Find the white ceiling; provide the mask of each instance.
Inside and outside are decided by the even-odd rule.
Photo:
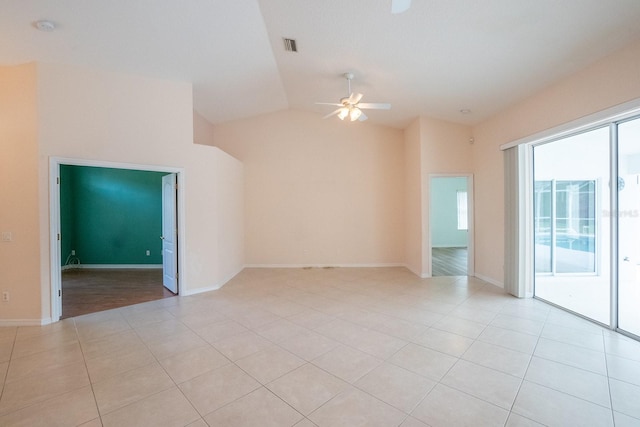
[[[640,0],[413,0],[410,11],[392,16],[388,0],[0,0],[0,66],[34,61],[67,62],[194,83],[194,108],[214,124],[288,108],[327,113],[332,107],[314,105],[315,101],[336,102],[346,94],[346,82],[340,75],[347,71],[355,72],[354,91],[365,93],[363,102],[391,102],[392,110],[367,112],[371,122],[402,128],[420,114],[463,123],[476,123],[635,40],[640,39]],[[59,26],[53,33],[37,32],[31,24],[38,19],[50,19]],[[297,39],[299,53],[284,52],[283,36]],[[462,115],[460,109],[472,109],[472,114]]]

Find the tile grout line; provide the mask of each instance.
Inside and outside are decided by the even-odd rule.
[[[100,412],[95,394],[94,386],[93,382],[89,373],[86,356],[84,350],[77,328],[77,324],[76,323],[75,318],[71,318],[73,322],[81,352],[87,375],[89,381],[89,385],[91,389],[91,393],[93,398],[93,402],[95,406],[95,409],[98,415],[98,419],[100,420],[101,425],[103,425],[102,418],[102,413]]]
[[[512,413],[515,413],[516,415],[523,416],[513,411],[514,407],[520,394],[522,387],[524,383],[532,361],[539,343],[542,336],[542,332],[547,321],[548,313],[545,318],[543,328],[537,338],[536,343],[532,351],[528,361],[527,366],[523,375],[519,386],[514,398],[513,402],[509,411],[509,415],[505,423],[505,427]],[[532,421],[539,422],[534,420]],[[528,419],[530,418],[524,417]]]
[[[11,367],[11,363],[13,359],[13,353],[15,348],[15,344],[17,337],[18,331],[18,327],[16,327],[14,333],[11,350],[9,353],[9,358],[7,362],[7,368],[4,377],[2,386],[2,390],[0,390],[0,402],[1,404],[5,392],[7,379],[9,374],[9,370]]]
[[[611,417],[614,427],[615,425],[615,414],[612,395],[611,390],[611,378],[609,375],[609,367],[606,348],[606,344],[604,334],[604,330],[601,335],[603,344],[603,350],[605,361],[605,367],[607,382],[609,400],[610,404],[611,413]]]

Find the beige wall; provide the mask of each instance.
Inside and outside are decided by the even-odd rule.
[[[425,184],[422,178],[422,147],[420,135],[421,121],[418,117],[404,130],[405,166],[405,260],[407,268],[420,277],[424,274],[423,269],[423,239],[428,237],[423,228],[424,223],[423,212],[423,196]]]
[[[475,143],[473,147],[473,167],[475,174],[475,183],[476,259],[476,275],[498,283],[503,283],[504,256],[504,231],[503,158],[498,146],[599,111],[640,97],[640,43],[634,43],[626,48],[555,84],[473,128]]]
[[[242,164],[217,148],[193,144],[193,117],[191,85],[62,65],[37,64],[37,81],[37,143],[15,144],[14,162],[21,162],[28,171],[21,173],[22,185],[34,193],[27,213],[17,204],[8,208],[8,218],[38,216],[24,226],[32,227],[36,236],[30,239],[20,262],[39,263],[39,268],[22,269],[17,275],[30,290],[24,301],[12,299],[10,304],[18,310],[10,312],[3,310],[0,319],[24,319],[29,315],[46,320],[50,315],[49,224],[49,158],[56,157],[158,167],[181,168],[181,189],[184,202],[183,235],[184,241],[181,292],[186,294],[219,287],[243,267]],[[31,114],[25,106],[25,116]],[[36,130],[27,128],[34,136]],[[29,200],[29,191],[24,194]]]
[[[245,200],[246,260],[249,265],[371,265],[404,264],[404,196],[405,188],[403,131],[364,122],[351,123],[338,120],[322,120],[320,115],[295,111],[286,111],[215,126],[214,139],[215,144],[243,162],[245,169]]]
[[[37,73],[35,64],[0,68],[0,231],[12,233],[13,240],[9,242],[0,241],[0,291],[10,292],[10,302],[0,302],[0,319],[17,319],[31,321],[40,320],[40,278],[39,269],[40,261],[39,240],[38,205],[37,116]]]
[[[193,134],[194,143],[199,144],[208,145],[212,145],[213,140],[214,136],[214,126],[208,121],[200,114],[194,110],[193,113]]]
[[[472,173],[471,145],[469,141],[471,137],[471,128],[467,126],[430,118],[422,117],[421,123],[422,161],[422,179],[425,184],[423,194],[423,216],[425,223],[423,227],[426,231],[427,236],[423,241],[423,275],[431,276],[430,226],[429,205],[431,196],[429,178],[430,174],[463,174]]]

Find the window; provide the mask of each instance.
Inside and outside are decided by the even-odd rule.
[[[458,190],[457,193],[457,230],[468,230],[468,219],[467,196],[467,191]]]
[[[535,243],[542,252],[542,247],[547,247],[548,256],[536,258],[536,273],[564,273],[595,272],[596,224],[596,180],[582,180],[562,181],[551,180],[549,181],[536,181],[534,185],[535,191],[535,205],[534,228]]]

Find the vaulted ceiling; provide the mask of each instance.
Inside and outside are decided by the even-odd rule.
[[[194,108],[214,124],[289,108],[317,112],[319,117],[331,111],[331,107],[314,105],[315,101],[336,102],[348,92],[343,72],[354,72],[353,90],[364,94],[363,102],[390,102],[392,110],[367,112],[371,122],[402,128],[420,114],[462,123],[476,124],[506,107],[640,38],[640,0],[413,0],[410,10],[400,14],[391,14],[391,0],[0,0],[0,66],[34,61],[70,63],[194,83]],[[57,24],[54,32],[36,31],[33,22],[45,18]],[[284,51],[283,37],[296,39],[298,53]]]

